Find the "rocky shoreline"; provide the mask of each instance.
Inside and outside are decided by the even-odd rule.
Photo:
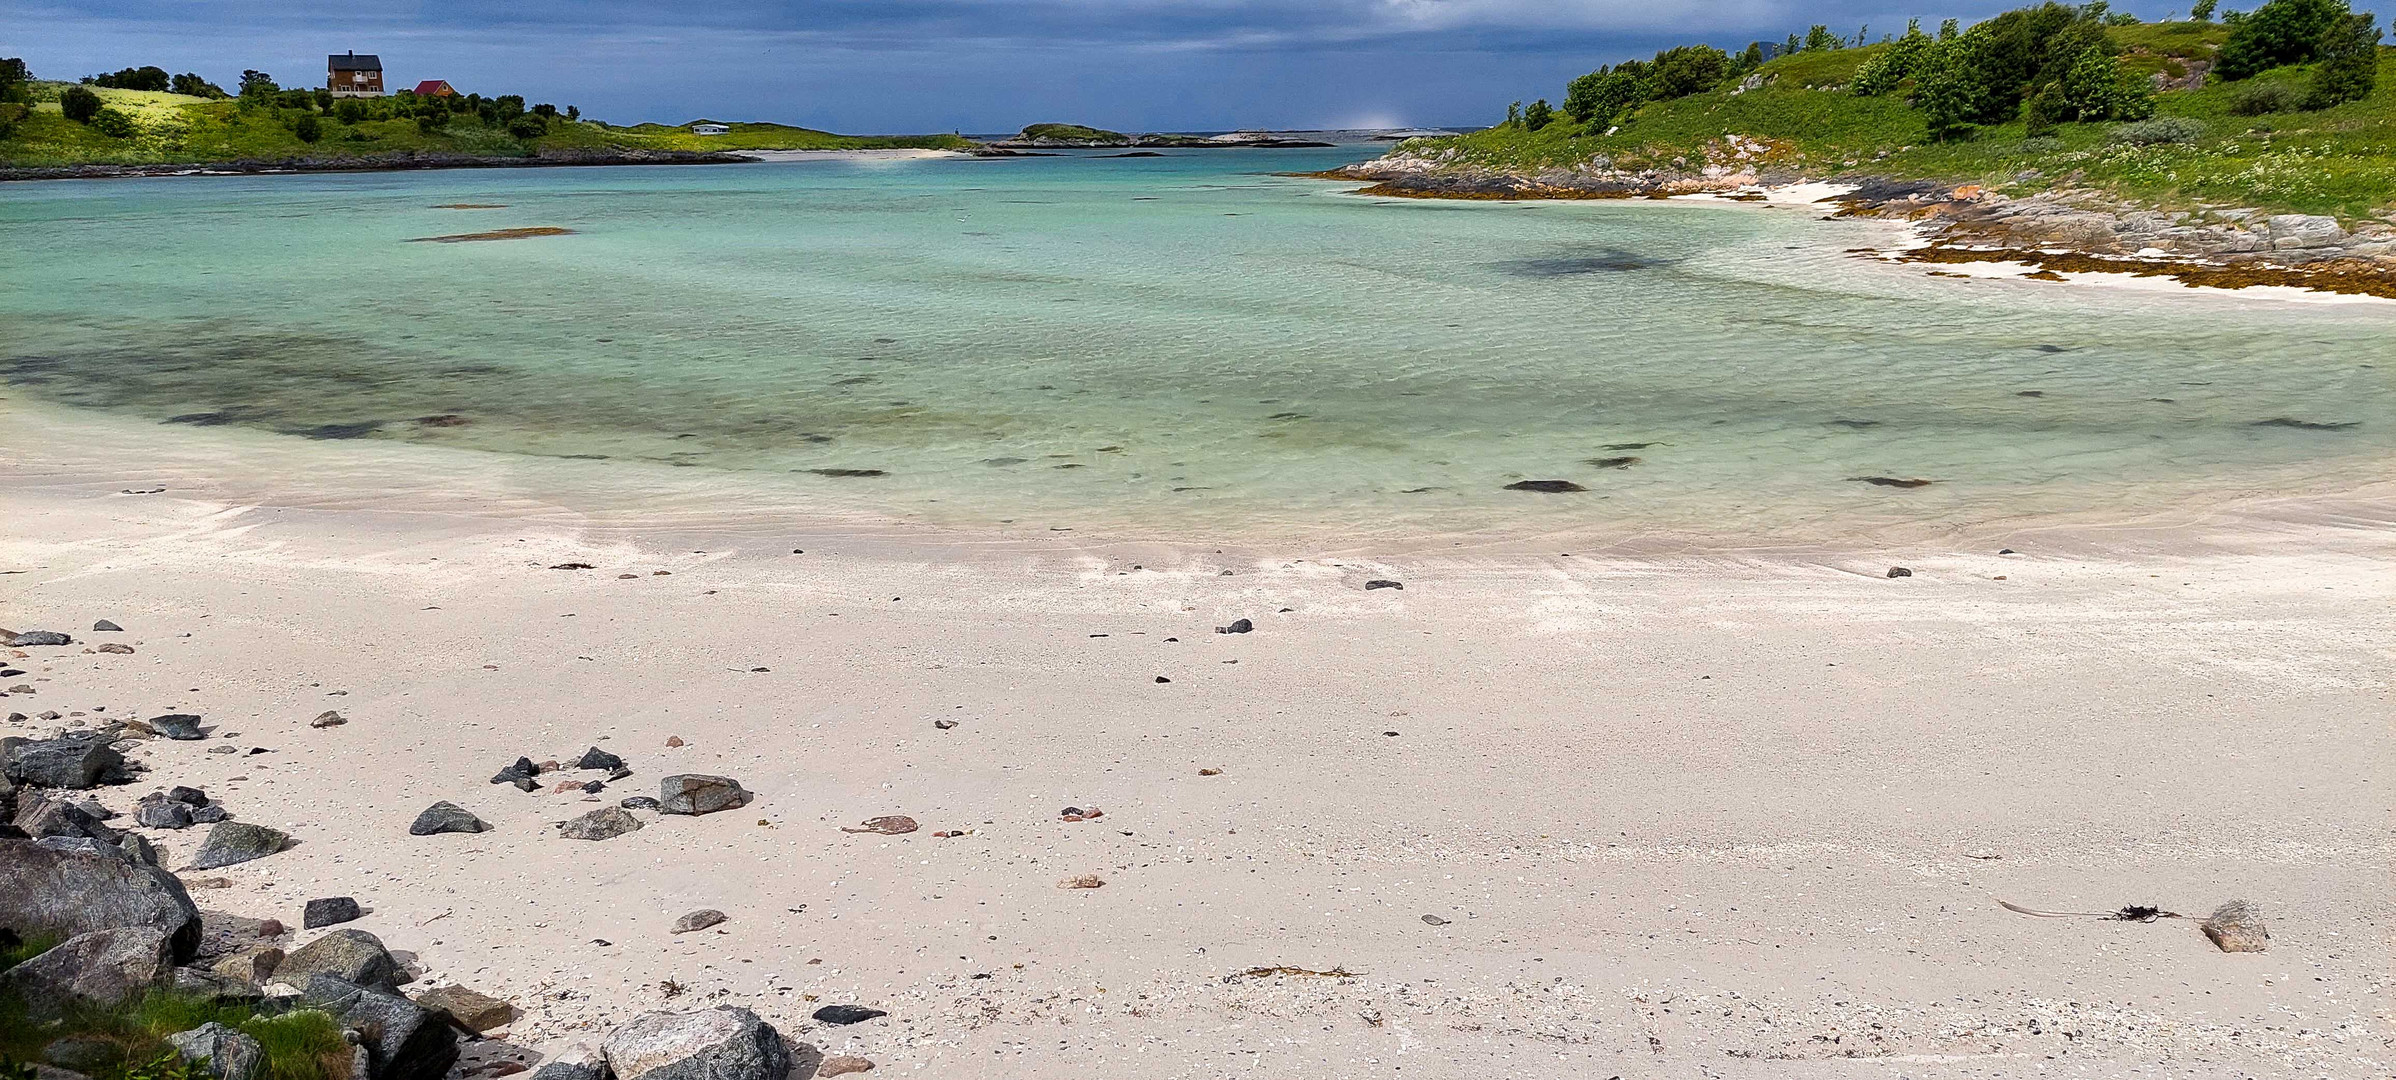
[[[245,159],[231,161],[140,164],[91,164],[0,168],[0,181],[143,178],[172,176],[403,171],[447,169],[643,165],[713,165],[754,163],[755,159],[737,153],[630,149],[603,151],[547,151],[527,156],[493,156],[434,153],[413,153],[356,157],[317,157],[273,160]]]
[[[2025,197],[2009,197],[1978,185],[1867,176],[1807,177],[1752,161],[1762,150],[1733,140],[1722,161],[1694,172],[1617,170],[1596,164],[1515,173],[1409,154],[1397,154],[1308,176],[1370,184],[1357,194],[1407,198],[1490,200],[1539,199],[1629,199],[1700,195],[1761,201],[1769,190],[1812,182],[1836,184],[1845,191],[1826,199],[1843,216],[1911,222],[1924,243],[1912,249],[1865,253],[1910,262],[1993,262],[2032,265],[2038,274],[2096,272],[2170,277],[2186,284],[2227,288],[2266,285],[2396,298],[2396,221],[2366,221],[2349,225],[2324,215],[2270,214],[2253,208],[2225,207],[2170,213],[2120,203],[2094,191],[2064,188]]]

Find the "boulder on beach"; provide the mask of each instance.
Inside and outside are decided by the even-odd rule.
[[[88,838],[106,846],[119,843],[119,834],[83,805],[36,791],[19,797],[17,812],[10,823],[25,837],[36,840],[51,838]]]
[[[671,933],[678,934],[692,932],[709,928],[727,921],[727,917],[723,912],[712,909],[698,909],[679,917],[671,928]]]
[[[653,1012],[640,1015],[609,1033],[601,1052],[618,1080],[783,1080],[791,1068],[791,1057],[780,1033],[747,1009],[720,1005],[712,1009],[690,1013]]]
[[[660,810],[666,814],[700,815],[746,806],[753,798],[737,781],[725,777],[696,774],[678,774],[662,778],[661,783]]]
[[[328,1012],[346,1030],[357,1032],[367,1065],[366,1075],[352,1080],[443,1080],[458,1057],[457,1036],[445,1019],[395,993],[351,983],[331,975],[317,974],[306,982],[302,1004]]]
[[[613,771],[624,768],[625,764],[621,758],[591,746],[578,760],[575,767],[581,769]]]
[[[333,931],[290,953],[275,970],[275,980],[303,987],[316,975],[330,975],[344,982],[362,986],[389,987],[408,980],[405,973],[377,936],[363,930],[345,929]]]
[[[136,864],[117,855],[53,851],[31,841],[0,840],[0,924],[27,938],[40,934],[62,939],[108,929],[139,927],[155,929],[167,936],[169,958],[177,963],[192,958],[201,943],[201,916],[179,880],[168,871]]]
[[[44,740],[11,739],[0,741],[0,747],[5,747],[5,775],[10,782],[36,787],[84,790],[124,777],[124,757],[111,747],[115,733],[104,730]]]
[[[256,824],[230,821],[221,821],[213,826],[188,869],[212,869],[260,859],[279,852],[288,845],[290,838],[282,832]]]
[[[308,900],[303,908],[303,929],[314,929],[349,922],[363,917],[364,911],[353,897],[328,897]]]
[[[470,812],[451,802],[441,801],[433,804],[420,813],[410,826],[409,834],[419,836],[449,833],[480,833],[490,829],[487,824]]]
[[[6,641],[9,646],[16,648],[71,645],[74,641],[69,635],[54,631],[36,630],[15,634]]]
[[[593,841],[611,839],[642,828],[645,824],[621,807],[602,807],[562,823],[560,835],[567,838]]]
[[[2223,952],[2262,952],[2268,948],[2269,934],[2258,907],[2243,900],[2234,899],[2221,905],[2200,924],[2201,931]]]
[[[508,1002],[456,985],[449,985],[424,992],[413,999],[417,1005],[440,1016],[465,1029],[480,1034],[508,1025],[515,1018],[516,1010]]]
[[[158,792],[139,800],[136,806],[135,819],[138,825],[145,828],[176,830],[190,827],[193,823],[192,806]]]
[[[145,722],[150,728],[169,740],[182,741],[196,741],[205,739],[206,735],[201,728],[202,719],[199,715],[177,713],[150,717]]]
[[[171,935],[156,926],[125,926],[76,935],[0,974],[0,994],[18,1000],[37,1018],[53,1018],[82,1005],[114,1006],[129,1001],[161,982],[173,966]]]

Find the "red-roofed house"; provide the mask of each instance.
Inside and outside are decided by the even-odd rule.
[[[427,80],[421,82],[415,87],[413,92],[419,96],[448,97],[456,96],[456,92],[452,86],[444,80]]]

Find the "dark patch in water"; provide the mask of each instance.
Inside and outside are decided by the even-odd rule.
[[[234,422],[234,416],[227,412],[209,412],[181,414],[167,418],[163,423],[180,424],[195,426],[217,426]]]
[[[2016,396],[2028,398],[2041,398],[2045,396],[2043,391],[2033,390],[2018,391]]]
[[[1306,414],[1291,412],[1285,412],[1270,416],[1268,419],[1273,420],[1290,420],[1308,418]]]
[[[987,466],[1000,467],[1016,465],[1026,463],[1028,459],[1013,457],[995,457],[988,459],[984,459],[981,463]]]
[[[384,425],[385,421],[368,421],[356,423],[318,425],[313,427],[289,430],[285,433],[318,440],[343,440],[361,438],[373,434]]]
[[[1125,448],[1118,445],[1112,445],[1098,448],[1095,452],[1106,453],[1119,453],[1124,452]]]
[[[888,475],[885,470],[877,469],[833,468],[811,468],[800,471],[828,477],[847,478],[879,477]]]
[[[609,460],[609,455],[601,454],[567,454],[558,456],[563,459],[574,460]]]
[[[1501,261],[1493,264],[1497,269],[1515,276],[1535,278],[1552,278],[1594,274],[1630,272],[1657,268],[1669,264],[1615,249],[1605,249],[1592,253]]]
[[[1099,156],[1106,158],[1158,158],[1166,155],[1152,151],[1135,151],[1125,153]]]
[[[2350,429],[2359,426],[2359,421],[2335,422],[2309,422],[2286,417],[2276,417],[2255,422],[2254,426],[2287,428],[2310,431],[2334,431]]]
[[[1562,480],[1525,480],[1505,485],[1505,490],[1547,493],[1569,493],[1587,491],[1584,487],[1576,483]]]
[[[1052,467],[1060,470],[1085,468],[1085,466],[1079,463],[1068,463],[1066,464],[1060,464]]]
[[[457,414],[440,414],[418,417],[413,422],[423,427],[440,428],[450,428],[466,426],[472,422],[467,417]]]
[[[1933,480],[1917,478],[1902,478],[1882,476],[1857,476],[1846,478],[1853,482],[1863,482],[1877,486],[1907,489],[1923,487],[1935,483]]]
[[[2034,347],[2036,351],[2049,354],[2055,354],[2069,352],[2074,350],[2066,347],[2050,344],[2042,344]]]
[[[833,437],[812,433],[808,433],[800,436],[803,441],[814,444],[825,444],[835,441]]]
[[[878,381],[877,376],[869,375],[859,375],[838,380],[832,385],[839,386],[861,385]]]
[[[1881,422],[1873,420],[1859,420],[1841,419],[1830,422],[1835,425],[1858,430],[1879,426]]]
[[[1643,459],[1636,456],[1619,456],[1588,459],[1586,463],[1596,467],[1604,468],[1625,469],[1641,463]]]
[[[1629,451],[1645,449],[1659,444],[1652,442],[1637,442],[1635,443],[1628,443],[1606,444],[1600,448],[1609,451]]]

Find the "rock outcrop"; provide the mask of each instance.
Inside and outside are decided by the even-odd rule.
[[[0,926],[26,939],[38,934],[62,939],[104,930],[133,927],[156,929],[166,936],[169,958],[178,963],[191,959],[200,943],[201,917],[178,878],[162,869],[138,865],[120,856],[56,851],[31,841],[0,841]]]
[[[780,1033],[747,1009],[721,1005],[713,1009],[690,1013],[654,1012],[641,1015],[610,1032],[603,1045],[604,1059],[618,1080],[783,1080],[790,1070],[791,1057]]]

